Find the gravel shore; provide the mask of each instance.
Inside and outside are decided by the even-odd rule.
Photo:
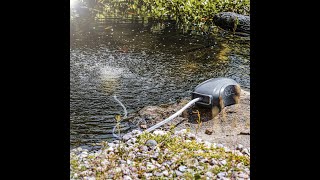
[[[238,180],[246,179],[250,179],[250,148],[246,148],[239,143],[234,149],[230,149],[221,144],[212,143],[201,139],[197,136],[186,129],[166,131],[156,130],[151,133],[143,132],[135,130],[123,136],[121,140],[116,140],[112,142],[101,142],[102,148],[94,151],[88,151],[87,149],[77,148],[71,150],[70,155],[70,179],[85,179],[89,180],[108,179],[126,180],[135,179],[225,179],[234,179]]]

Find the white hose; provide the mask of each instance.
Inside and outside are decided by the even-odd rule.
[[[126,108],[123,104],[122,102],[117,99],[116,95],[114,95],[114,99],[121,105],[124,111],[124,115],[123,119],[127,118],[127,112]],[[112,131],[113,136],[117,138],[120,138],[120,133],[119,136],[115,134],[115,132],[116,128],[119,122],[120,125],[120,123],[119,121],[114,127]]]
[[[146,130],[148,132],[150,132],[163,125],[170,121],[174,118],[181,114],[183,111],[196,102],[202,99],[200,98],[196,98],[194,99],[187,104],[181,109],[174,114],[172,115],[168,118],[155,125],[151,127]]]

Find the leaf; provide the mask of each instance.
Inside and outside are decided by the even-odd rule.
[[[115,114],[115,118],[118,123],[121,119],[121,116],[117,114],[116,116]]]

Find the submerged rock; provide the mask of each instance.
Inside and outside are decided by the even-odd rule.
[[[246,33],[250,34],[250,16],[247,16],[239,14],[232,12],[222,12],[215,15],[214,16],[213,20],[215,24],[223,29],[231,31]]]

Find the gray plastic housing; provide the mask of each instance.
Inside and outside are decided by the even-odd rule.
[[[237,103],[237,98],[239,98],[240,94],[240,86],[237,82],[232,79],[228,78],[224,78],[220,77],[221,78],[213,78],[203,82],[197,86],[195,88],[194,92],[192,92],[192,99],[194,99],[199,97],[203,98],[202,99],[194,104],[199,105],[204,107],[211,108],[215,106],[217,106],[220,110],[227,106],[229,106]],[[220,100],[220,98],[223,102],[223,105]]]

